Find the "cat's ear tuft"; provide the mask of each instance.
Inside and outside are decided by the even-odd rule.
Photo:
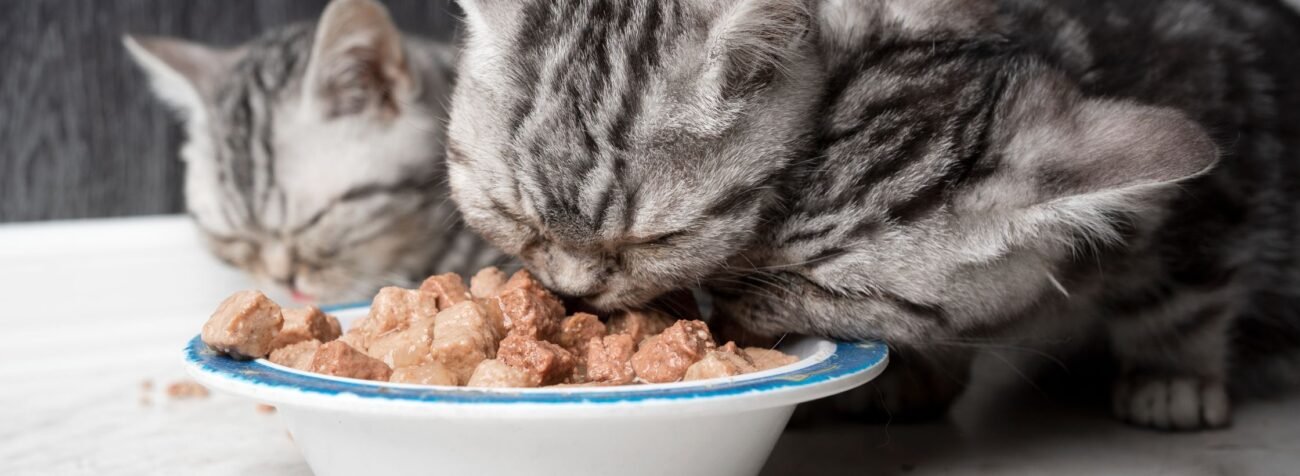
[[[1013,149],[1021,161],[1031,165],[1039,199],[1048,200],[1170,184],[1205,173],[1217,162],[1218,147],[1200,126],[1176,110],[1108,100],[1084,100],[1046,127],[1030,129],[1021,134]]]
[[[515,21],[521,6],[524,2],[516,0],[460,0],[458,3],[465,14],[464,21],[466,29],[472,41],[489,41],[502,36],[512,29],[511,25]]]
[[[329,118],[344,116],[374,110],[385,116],[397,113],[403,102],[410,99],[416,90],[415,76],[411,73],[404,52],[401,34],[392,21],[386,8],[374,0],[334,0],[326,8],[318,24],[304,83],[304,103],[315,112]]]
[[[205,110],[205,104],[214,93],[219,78],[234,65],[242,53],[236,50],[227,50],[209,47],[196,43],[173,38],[124,35],[123,43],[133,60],[146,72],[153,90],[158,97],[191,119]]]
[[[904,37],[923,38],[934,41],[945,37],[980,35],[999,31],[998,22],[998,2],[994,0],[827,0],[821,4],[819,11],[820,24],[825,33],[821,36],[832,45],[850,49],[859,48],[868,36],[885,34]]]
[[[790,57],[798,52],[799,46],[808,39],[812,25],[812,14],[807,0],[724,0],[715,5],[717,12],[709,34],[707,73],[719,87],[723,97],[737,96],[761,87],[774,79],[775,75],[782,74]]]

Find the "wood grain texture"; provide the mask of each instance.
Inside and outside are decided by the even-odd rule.
[[[25,0],[0,2],[0,222],[176,213],[184,210],[181,183],[182,165],[176,155],[183,134],[175,118],[148,91],[143,74],[129,59],[119,40],[124,33],[180,36],[214,44],[233,45],[248,39],[265,29],[291,22],[316,19],[327,0]],[[445,40],[453,35],[458,14],[450,0],[386,0],[393,17],[405,31]]]

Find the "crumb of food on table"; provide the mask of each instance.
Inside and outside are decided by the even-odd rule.
[[[258,403],[255,407],[256,411],[260,413],[267,414],[276,413],[276,407],[271,405]]]
[[[468,282],[454,272],[428,277],[418,289],[384,288],[375,296],[369,313],[343,332],[337,319],[314,307],[282,309],[259,291],[242,291],[224,300],[205,326],[201,337],[208,346],[237,358],[263,358],[291,368],[342,377],[410,384],[485,387],[594,386],[673,382],[733,376],[783,366],[799,360],[795,357],[763,347],[742,347],[731,341],[719,346],[689,293],[676,293],[659,301],[670,303],[659,308],[620,311],[604,320],[595,314],[577,312],[567,315],[563,302],[524,270],[508,276],[496,268],[484,268]],[[204,396],[207,389],[192,383]],[[693,319],[676,319],[670,313]],[[172,387],[167,394],[177,397]]]
[[[140,382],[140,390],[147,392],[153,390],[153,381],[150,379],[145,379]]]
[[[191,380],[181,380],[170,383],[165,390],[167,396],[173,399],[184,399],[205,398],[209,396],[209,392],[207,388]]]

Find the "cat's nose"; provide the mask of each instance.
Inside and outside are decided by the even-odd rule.
[[[603,290],[603,286],[599,287],[592,286],[582,287],[573,287],[562,285],[552,287],[552,291],[564,298],[571,299],[583,299],[593,297],[600,294]]]
[[[548,283],[554,292],[570,298],[583,298],[597,295],[605,289],[605,281],[607,277],[602,268],[601,263],[586,256],[569,254],[562,252],[552,252],[548,258],[545,274],[550,278]]]

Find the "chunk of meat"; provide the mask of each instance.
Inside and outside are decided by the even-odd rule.
[[[281,308],[261,292],[253,290],[248,290],[235,293],[224,300],[202,328],[201,335],[203,342],[213,349],[239,359],[253,359],[265,357],[273,350],[273,343],[283,323]]]
[[[541,379],[539,375],[526,370],[513,367],[497,359],[483,360],[474,371],[466,384],[469,387],[504,387],[527,388],[541,386]]]
[[[639,350],[633,355],[632,363],[638,378],[653,383],[663,383],[681,380],[690,366],[702,358],[710,350],[716,347],[705,323],[701,321],[683,321],[677,322],[659,334],[645,339],[639,346]]]
[[[630,335],[638,344],[649,337],[662,332],[676,322],[668,315],[656,310],[630,310],[619,312],[611,317],[607,327],[610,334],[622,333]]]
[[[588,342],[595,338],[603,337],[606,333],[606,326],[593,314],[578,312],[564,319],[560,324],[559,329],[554,339],[556,343],[578,356],[585,355]]]
[[[482,269],[471,278],[470,283],[470,292],[473,297],[478,298],[485,298],[497,295],[503,289],[508,278],[506,273],[495,267],[487,267]]]
[[[363,351],[368,355],[383,362],[393,368],[397,368],[414,365],[431,360],[432,344],[435,329],[436,317],[428,317],[413,322],[404,329],[396,330],[380,336],[371,337],[368,347]]]
[[[427,361],[418,365],[395,368],[390,377],[389,382],[425,385],[439,385],[454,386],[458,384],[457,377],[453,372],[437,361]]]
[[[779,351],[766,348],[754,347],[746,347],[743,351],[753,362],[757,370],[766,370],[791,364],[798,361],[799,357],[783,353]]]
[[[471,299],[471,295],[461,276],[455,273],[445,273],[427,278],[420,286],[419,290],[436,296],[438,309],[447,309],[454,305]]]
[[[322,342],[327,342],[339,338],[341,334],[341,327],[337,318],[324,313],[315,305],[302,308],[286,309],[282,311],[283,324],[272,345],[273,350],[299,342],[313,339]]]
[[[279,348],[271,352],[268,358],[271,362],[288,367],[304,371],[308,370],[314,357],[315,353],[322,344],[320,341],[313,339],[298,342]]]
[[[504,291],[496,298],[502,317],[502,321],[509,334],[515,334],[538,340],[548,340],[559,330],[559,320],[563,318],[563,308],[553,306],[543,298],[525,288],[512,288]]]
[[[501,341],[497,355],[497,359],[513,367],[526,370],[537,375],[543,385],[558,383],[565,381],[571,376],[576,362],[575,357],[565,349],[553,343],[536,340],[517,334],[512,334]]]
[[[624,384],[631,383],[635,378],[635,371],[631,362],[635,349],[635,343],[630,335],[624,334],[615,334],[592,339],[587,344],[585,368],[587,382],[602,382],[612,384]]]
[[[431,347],[431,353],[434,360],[442,364],[456,374],[460,383],[466,382],[482,360],[495,358],[498,340],[498,335],[486,309],[479,303],[467,300],[437,314],[434,326],[434,336]]]
[[[558,318],[564,316],[564,307],[562,301],[556,296],[548,290],[526,270],[520,270],[513,274],[503,287],[501,293],[516,289],[522,289],[531,294],[543,303],[546,307],[548,312]]]
[[[391,369],[381,361],[374,359],[342,342],[337,340],[321,345],[316,351],[308,370],[312,372],[327,374],[341,377],[382,381],[387,381],[391,374]]]
[[[354,348],[362,351],[366,351],[368,346],[367,344],[368,336],[364,330],[358,324],[355,324],[337,340],[346,343]]]
[[[367,348],[371,339],[405,327],[411,322],[435,316],[439,312],[437,296],[429,293],[395,287],[386,287],[381,289],[374,299],[368,316],[352,326],[362,334]]]
[[[702,359],[688,367],[683,379],[687,381],[734,376],[756,371],[757,369],[750,357],[736,347],[734,343],[728,342],[727,344],[714,350],[710,350]]]

